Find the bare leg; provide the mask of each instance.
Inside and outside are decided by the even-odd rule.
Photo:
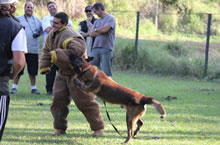
[[[29,78],[30,80],[31,86],[35,86],[36,84],[36,76],[30,75],[29,74]]]

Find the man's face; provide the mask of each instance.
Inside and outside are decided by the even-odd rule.
[[[48,6],[48,10],[53,17],[57,12],[57,8],[55,3],[50,3]]]
[[[27,2],[25,8],[24,7],[25,15],[28,16],[29,16],[29,17],[33,15],[34,10],[34,6],[32,2]]]
[[[64,26],[66,26],[66,23],[62,24],[61,21],[61,19],[54,17],[53,20],[52,26],[53,28],[54,33],[55,32]]]
[[[94,14],[92,10],[85,10],[86,16],[89,17],[93,17]]]
[[[102,10],[99,8],[97,9],[93,8],[93,12],[99,17],[101,17]]]

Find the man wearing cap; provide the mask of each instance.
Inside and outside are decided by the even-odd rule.
[[[25,63],[25,54],[23,54],[27,52],[27,42],[25,32],[24,30],[17,20],[13,15],[15,13],[16,9],[15,4],[18,0],[0,0],[0,53],[0,106],[0,141],[2,138],[7,118],[9,106],[10,97],[9,94],[9,79],[14,79],[17,75],[23,68]]]
[[[90,35],[90,32],[92,29],[94,23],[96,19],[94,16],[94,14],[92,10],[92,6],[86,6],[85,9],[85,11],[87,18],[86,20],[80,22],[79,27],[79,31],[82,36],[83,36],[86,41],[87,47],[87,54],[88,56],[92,56],[91,51],[92,45],[94,41],[95,37],[93,39]]]

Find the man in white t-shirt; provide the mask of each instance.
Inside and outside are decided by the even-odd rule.
[[[17,0],[1,0],[0,3],[0,57],[0,141],[1,141],[3,134],[8,114],[9,104],[10,100],[9,91],[9,79],[14,79],[17,75],[23,68],[25,63],[25,54],[27,51],[27,44],[25,32],[21,25],[19,23],[15,18],[13,15],[16,9],[15,4]]]
[[[42,27],[40,19],[38,17],[34,16],[34,6],[33,2],[29,1],[25,3],[24,10],[24,15],[21,15],[17,17],[17,18],[22,26],[25,28],[25,31],[27,39],[27,45],[28,53],[25,54],[27,70],[29,76],[31,87],[31,93],[34,94],[40,94],[40,93],[37,88],[36,83],[38,71],[39,54],[38,50],[40,43],[40,36],[42,33]],[[11,94],[15,94],[17,91],[18,84],[21,77],[24,73],[24,68],[13,81],[11,92]]]

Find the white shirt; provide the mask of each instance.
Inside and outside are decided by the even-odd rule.
[[[22,28],[15,37],[13,41],[12,42],[12,51],[25,51],[23,52],[27,53],[27,41],[25,32],[23,28]]]

